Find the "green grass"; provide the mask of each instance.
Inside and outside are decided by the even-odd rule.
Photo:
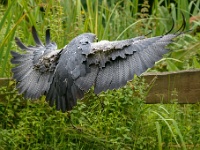
[[[44,96],[41,100],[32,102],[25,100],[22,96],[18,95],[11,81],[9,86],[0,89],[0,96],[6,94],[5,98],[0,100],[0,150],[3,149],[160,149],[199,149],[200,138],[200,130],[199,126],[200,122],[200,108],[199,104],[180,105],[176,103],[172,104],[159,104],[149,105],[143,103],[148,90],[146,84],[140,79],[137,78],[124,88],[103,93],[98,96],[94,95],[92,90],[86,95],[83,101],[79,102],[78,106],[73,109],[70,115],[73,123],[79,130],[73,128],[67,114],[56,111],[55,108],[51,108],[45,103]],[[98,35],[99,40],[104,39],[112,40],[128,38],[147,34],[151,31],[152,32],[149,36],[162,35],[171,29],[173,17],[176,24],[173,32],[177,31],[180,27],[182,22],[181,11],[185,15],[187,23],[187,30],[190,28],[195,29],[199,24],[198,20],[194,24],[189,24],[189,15],[197,15],[199,12],[199,0],[195,2],[191,1],[188,5],[182,1],[177,1],[177,7],[172,3],[167,0],[156,0],[153,6],[151,15],[142,11],[143,10],[150,9],[147,4],[142,6],[142,10],[137,7],[138,0],[113,0],[109,1],[87,0],[83,4],[81,0],[73,0],[61,1],[49,0],[47,4],[40,0],[36,1],[30,0],[18,0],[14,1],[8,0],[8,6],[0,6],[0,77],[11,77],[10,50],[19,50],[14,43],[14,37],[17,36],[21,38],[24,43],[34,44],[30,32],[31,26],[34,25],[37,29],[41,39],[44,39],[45,30],[50,26],[51,30],[52,40],[56,42],[60,48],[67,44],[72,38],[83,32],[92,32]],[[177,39],[174,44],[170,46],[171,51],[160,61],[156,65],[151,71],[173,71],[194,68],[200,68],[200,35],[197,31],[193,31]],[[41,6],[45,8],[45,13],[41,11]],[[191,10],[193,4],[195,10]]]
[[[0,93],[10,90],[12,94],[7,95],[4,103],[0,103],[0,141],[1,149],[100,149],[183,149],[199,149],[200,135],[200,131],[199,126],[200,120],[199,116],[200,108],[199,104],[192,104],[180,105],[175,102],[174,104],[144,104],[144,100],[146,93],[148,90],[146,85],[142,79],[136,78],[134,81],[129,83],[126,87],[119,90],[112,91],[108,91],[97,96],[93,95],[93,90],[86,94],[85,98],[81,101],[79,101],[78,106],[73,109],[70,114],[72,123],[78,129],[74,129],[70,122],[67,113],[62,113],[54,108],[49,107],[43,98],[39,101],[32,102],[24,99],[13,89],[12,85],[9,89],[1,88]]]

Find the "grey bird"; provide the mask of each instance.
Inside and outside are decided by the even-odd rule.
[[[22,51],[26,51],[22,54],[12,51],[11,52],[12,56],[11,63],[16,65],[12,70],[14,79],[16,80],[19,93],[24,94],[25,98],[38,99],[41,95],[45,95],[47,100],[51,106],[56,105],[56,109],[65,112],[71,110],[77,103],[77,99],[83,98],[85,92],[86,92],[94,85],[94,92],[98,94],[103,91],[117,89],[125,85],[130,80],[132,80],[135,74],[139,76],[149,68],[153,67],[156,61],[160,60],[164,54],[168,52],[166,46],[173,42],[173,39],[181,34],[179,33],[169,34],[148,38],[141,36],[129,39],[116,41],[107,41],[105,40],[96,42],[96,35],[92,33],[85,33],[76,37],[63,48],[58,51],[56,43],[50,40],[50,30],[47,28],[46,35],[46,39],[45,46],[40,40],[34,27],[32,27],[32,33],[36,46],[26,46],[21,42],[19,38],[15,38],[16,43]]]

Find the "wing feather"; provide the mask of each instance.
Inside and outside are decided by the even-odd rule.
[[[21,50],[30,51],[36,50],[34,49],[36,48],[29,46],[28,47],[24,45],[18,37],[15,37],[15,42]]]
[[[135,70],[135,74],[139,76],[140,75],[142,74],[145,69],[139,56],[139,51],[137,54],[136,52],[133,56],[132,54],[132,60],[134,64],[135,67],[133,69]],[[131,67],[130,69],[132,69]]]
[[[37,32],[34,26],[32,28],[32,34],[35,42],[37,46],[44,46],[42,42],[38,36]]]
[[[96,76],[96,79],[93,85],[95,86],[94,89],[96,94],[100,93],[101,91],[105,91],[109,89],[116,89],[125,85],[129,80],[133,79],[134,75],[135,74],[139,76],[149,68],[153,67],[156,61],[160,60],[164,54],[168,52],[168,49],[165,47],[169,44],[172,43],[172,39],[179,35],[177,34],[167,34],[167,35],[150,38],[145,39],[141,37],[127,40],[110,42],[108,41],[104,42],[96,43],[91,46],[91,53],[87,57],[87,61],[88,65],[95,65],[100,68]]]
[[[15,64],[19,64],[25,62],[23,61],[32,60],[32,55],[30,54],[20,54],[16,52],[12,51],[11,50],[11,55],[14,57],[11,59],[11,63]]]
[[[93,65],[94,66],[91,66],[89,71],[86,75],[86,76],[79,77],[79,78],[75,80],[75,84],[82,90],[84,91],[88,91],[94,83],[95,81],[98,70],[98,67]]]
[[[15,64],[15,66],[12,70],[13,74],[13,78],[17,81],[17,87],[20,93],[23,93],[26,98],[36,99],[40,97],[41,95],[46,93],[48,91],[53,78],[52,78],[54,73],[53,70],[55,67],[57,63],[57,57],[59,57],[59,53],[57,52],[53,52],[55,51],[57,47],[55,43],[50,42],[50,34],[48,30],[46,33],[46,43],[49,45],[43,45],[37,34],[37,30],[33,27],[32,29],[32,33],[36,46],[26,46],[21,42],[19,38],[15,38],[15,41],[19,48],[25,51],[25,53],[20,54],[17,52],[11,51],[11,55],[13,56],[11,60],[11,63]]]
[[[49,45],[51,42],[50,36],[51,38],[50,33],[50,29],[47,29],[46,32],[46,45]]]
[[[117,63],[113,63],[112,65],[112,69],[111,71],[110,69],[110,74],[112,70],[112,79],[112,80],[110,84],[109,89],[111,90],[116,88],[120,85],[119,80],[120,69],[119,60],[114,61]]]
[[[13,78],[16,79],[18,81],[20,81],[27,77],[27,75],[29,75],[32,70],[32,69],[31,65],[20,65],[22,66],[17,66],[17,67],[12,69],[13,75],[14,73]]]
[[[103,68],[99,71],[96,79],[94,92],[97,94],[100,93],[100,92],[105,90],[109,87],[112,80],[113,74],[112,76],[113,71],[112,73],[113,70],[110,64],[108,64],[107,67]]]

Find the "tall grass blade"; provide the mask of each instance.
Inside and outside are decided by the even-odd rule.
[[[179,144],[175,135],[170,125],[167,121],[169,120],[173,120],[171,119],[166,119],[160,114],[155,111],[151,111],[156,114],[160,117],[163,122],[164,120],[164,122],[167,126],[173,137],[177,145],[180,146],[180,144]]]
[[[161,150],[162,150],[162,141],[161,128],[159,122],[155,122],[157,131],[158,139],[158,149]]]
[[[179,128],[176,121],[175,120],[171,120],[173,124],[174,128],[175,126],[176,132],[178,133],[181,143],[181,147],[184,149],[182,150],[187,150],[183,137]]]

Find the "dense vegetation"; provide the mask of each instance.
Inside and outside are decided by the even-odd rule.
[[[7,149],[161,149],[199,149],[200,137],[200,108],[199,104],[192,104],[182,105],[178,104],[176,99],[172,100],[173,104],[165,104],[148,105],[143,103],[148,92],[148,87],[142,78],[136,78],[133,81],[128,83],[126,87],[118,90],[108,91],[97,96],[93,94],[92,89],[78,105],[71,111],[69,120],[69,115],[56,111],[55,108],[50,108],[45,101],[45,97],[33,102],[25,100],[22,96],[18,95],[14,88],[15,82],[10,81],[8,86],[0,88],[0,150]],[[176,40],[174,44],[170,45],[171,51],[149,71],[174,71],[195,68],[200,68],[200,36],[199,29],[200,21],[197,19],[200,12],[200,0],[189,2],[178,0],[171,4],[169,0],[155,0],[151,7],[148,3],[148,0],[144,0],[140,6],[138,0],[113,0],[109,1],[105,0],[87,0],[83,2],[80,0],[60,0],[62,1],[49,0],[47,4],[42,0],[15,0],[17,1],[8,0],[7,5],[0,5],[0,77],[11,77],[10,49],[19,50],[14,43],[14,37],[17,36],[21,38],[24,43],[34,44],[30,32],[31,26],[34,25],[38,31],[43,40],[45,31],[49,27],[51,28],[52,40],[56,42],[59,48],[63,47],[74,37],[83,32],[92,32],[98,35],[99,40],[104,39],[112,40],[129,38],[141,35],[155,36],[164,34],[171,29],[174,19],[175,25],[173,32],[176,32],[182,24],[183,19],[181,13],[183,13],[187,22],[186,30],[192,29],[192,31],[187,33]]]

